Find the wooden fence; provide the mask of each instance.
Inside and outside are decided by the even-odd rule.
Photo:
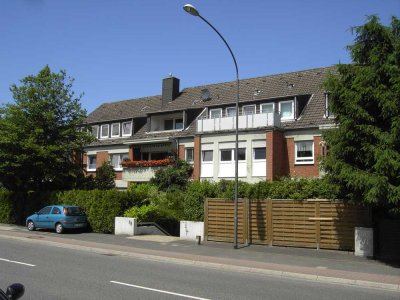
[[[371,219],[369,209],[361,206],[350,205],[340,201],[314,200],[297,201],[289,200],[258,200],[238,199],[238,242],[245,244],[258,244],[284,246],[346,250],[354,251],[354,228],[370,226]],[[234,204],[232,200],[222,199],[205,199],[205,239],[209,241],[217,241],[232,242],[234,229]]]

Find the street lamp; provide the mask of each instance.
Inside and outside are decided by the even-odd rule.
[[[201,16],[198,11],[192,4],[187,4],[182,7],[186,12],[201,19],[213,29],[219,36],[223,41],[227,47],[232,57],[236,70],[237,95],[236,96],[236,127],[235,134],[236,138],[235,143],[235,180],[234,201],[234,248],[237,249],[238,247],[238,137],[239,103],[239,75],[237,63],[234,55],[230,47],[224,38],[213,25],[209,23],[206,19]]]

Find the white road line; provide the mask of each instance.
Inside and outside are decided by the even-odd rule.
[[[32,267],[37,266],[35,265],[22,262],[14,261],[2,258],[0,258],[0,261],[4,261],[12,263],[24,265]]]
[[[183,297],[192,299],[205,300],[209,300],[211,299],[197,297],[188,295],[171,292],[166,291],[162,290],[155,289],[142,286],[134,285],[120,282],[116,281],[109,281],[112,283],[136,288],[141,289],[158,292],[161,293],[173,295]]]

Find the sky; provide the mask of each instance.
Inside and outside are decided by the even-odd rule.
[[[378,15],[384,25],[390,25],[391,16],[400,16],[400,0],[213,0],[185,0],[34,0],[0,0],[0,104],[11,103],[13,99],[10,90],[12,84],[20,85],[20,80],[29,75],[35,75],[47,64],[54,73],[64,69],[74,80],[73,89],[77,94],[84,93],[81,102],[82,106],[89,113],[103,103],[157,95],[161,95],[162,79],[171,74],[180,79],[180,88],[230,81],[237,79],[233,61],[226,47],[216,33],[199,18],[188,14],[181,8],[187,3],[194,5],[203,17],[216,27],[228,42],[236,58],[241,79],[290,72],[351,62],[346,46],[352,44],[354,37],[350,28],[364,24],[367,15]]]

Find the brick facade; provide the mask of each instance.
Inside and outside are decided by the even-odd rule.
[[[178,154],[178,158],[182,160],[185,160],[185,146],[183,145],[179,145]]]
[[[266,132],[266,149],[267,157],[266,155],[267,163],[266,167],[267,169],[267,180],[274,180],[280,177],[288,175],[289,170],[288,161],[288,154],[286,140],[282,131],[277,130],[274,130]]]
[[[195,136],[194,139],[194,163],[193,176],[192,176],[194,180],[199,180],[200,178],[200,174],[201,156],[201,137],[199,136]]]
[[[319,158],[321,154],[321,148],[320,144],[321,140],[321,137],[315,135],[314,140],[314,164],[300,165],[295,165],[295,143],[293,138],[287,138],[287,151],[289,160],[290,174],[288,174],[292,177],[317,177],[320,175],[319,168]]]

